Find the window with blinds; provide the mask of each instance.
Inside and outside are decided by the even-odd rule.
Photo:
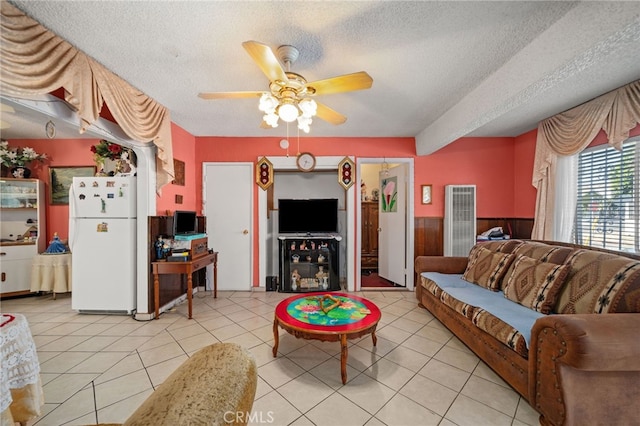
[[[640,141],[626,141],[623,145],[623,149],[619,151],[607,145],[587,149],[580,154],[578,166],[577,199],[575,221],[573,233],[575,243],[626,252],[640,252]]]

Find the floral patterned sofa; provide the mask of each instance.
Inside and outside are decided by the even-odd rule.
[[[561,243],[521,240],[504,240],[477,244],[466,257],[420,256],[415,259],[415,270],[417,275],[416,296],[420,305],[428,310],[531,404],[540,414],[540,421],[542,425],[637,424],[638,419],[635,407],[640,398],[640,256]]]

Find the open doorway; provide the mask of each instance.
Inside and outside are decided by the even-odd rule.
[[[360,182],[360,195],[357,202],[357,227],[359,235],[357,239],[359,256],[356,281],[358,290],[388,290],[392,289],[413,290],[413,159],[399,158],[390,159],[358,159],[358,182]]]

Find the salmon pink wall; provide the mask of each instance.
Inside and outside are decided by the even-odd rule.
[[[429,155],[415,158],[415,202],[414,211],[416,217],[444,217],[444,186],[452,184],[459,185],[472,184],[476,185],[477,217],[513,217],[514,171],[514,138],[504,137],[502,138],[462,138]],[[432,184],[432,204],[426,205],[421,204],[421,185]]]
[[[343,156],[350,155],[372,157],[415,157],[415,142],[413,138],[301,138],[299,144],[296,139],[291,138],[288,154],[294,156],[299,152],[309,151],[318,156]],[[196,157],[203,162],[251,162],[256,163],[258,158],[264,156],[282,156],[287,155],[287,150],[280,148],[279,143],[284,138],[235,138],[213,137],[196,137]],[[199,185],[197,189],[198,205],[202,206],[202,169],[200,166],[197,177]],[[254,192],[254,205],[257,206],[257,190],[259,189],[256,184]],[[254,225],[257,226],[257,217]]]
[[[195,162],[195,137],[180,127],[172,123],[172,143],[174,159],[180,160],[185,163],[185,185],[168,184],[163,187],[161,193],[156,199],[156,214],[160,216],[171,214],[176,210],[192,210],[199,211],[196,202],[197,186],[201,189],[202,185],[196,185],[199,181],[196,177],[197,170],[201,169],[201,162]],[[176,195],[182,196],[182,204],[176,203]]]
[[[291,139],[288,154],[294,156],[299,152],[309,151],[318,156],[334,156],[349,155],[375,157],[415,157],[415,142],[413,138],[304,138],[298,143],[297,139]],[[249,162],[256,163],[258,158],[264,156],[282,156],[287,155],[287,150],[280,148],[279,144],[282,137],[274,138],[233,138],[211,137],[197,137],[196,142],[196,157],[203,162]],[[253,245],[254,253],[259,253],[258,231],[259,227],[257,211],[259,186],[255,185],[252,196],[254,208],[253,223],[254,234]],[[198,205],[202,206],[202,170],[200,167],[198,177]],[[258,286],[259,268],[258,262],[254,262],[254,268],[253,272],[254,286]]]
[[[96,139],[37,139],[21,140],[15,139],[8,142],[10,146],[21,147],[30,146],[38,152],[47,154],[49,160],[44,163],[33,163],[30,167],[32,171],[32,177],[45,181],[46,203],[46,218],[47,242],[51,239],[54,232],[58,232],[61,239],[68,239],[69,205],[50,205],[49,167],[70,166],[90,166],[95,165],[90,147],[99,141]],[[185,162],[185,187],[171,184],[165,186],[162,191],[162,196],[157,196],[157,215],[164,215],[167,210],[173,211],[177,209],[196,210],[196,195],[194,148],[194,137],[176,125],[172,124],[173,149],[175,158]],[[183,205],[175,204],[175,194],[183,195]]]
[[[46,154],[49,160],[44,163],[33,163],[29,166],[32,171],[32,178],[37,178],[45,182],[46,204],[46,227],[47,241],[51,240],[54,232],[58,233],[59,237],[64,240],[68,239],[69,205],[50,205],[49,167],[70,166],[95,166],[90,146],[98,142],[98,139],[31,139],[29,140],[10,140],[8,145],[23,147],[27,146],[33,148],[36,152]]]
[[[513,202],[514,186],[514,138],[463,138],[428,156],[416,156],[414,138],[306,138],[300,140],[299,152],[309,151],[318,156],[333,156],[352,155],[358,157],[415,158],[415,200],[414,213],[416,217],[442,217],[444,210],[444,184],[477,184],[479,217],[512,217],[514,208]],[[256,162],[260,156],[281,156],[287,153],[279,145],[281,138],[241,138],[197,137],[195,154],[199,162]],[[433,184],[433,205],[421,205],[420,184]],[[197,182],[197,205],[202,206],[202,170],[198,167]],[[291,140],[288,155],[295,155],[298,151],[297,141]],[[259,188],[256,184],[252,196],[257,210]],[[254,236],[254,252],[258,253],[258,232]],[[258,216],[254,214],[254,229],[258,230]],[[253,275],[256,280],[258,276],[257,261]]]
[[[535,207],[537,191],[532,184],[533,166],[535,155],[535,150],[537,130],[533,130],[515,138],[513,163],[514,167],[514,179],[513,205],[514,213],[513,217],[518,218],[533,218],[535,213]]]

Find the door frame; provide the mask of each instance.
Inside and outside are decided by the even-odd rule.
[[[360,247],[356,253],[355,234],[355,188],[360,186],[355,184],[346,191],[346,222],[347,226],[346,239],[346,285],[347,291],[353,291],[357,282],[355,276],[356,262],[360,263]],[[263,190],[256,184],[255,189],[258,193],[258,241],[259,263],[259,287],[263,286],[266,281],[267,258],[266,260],[268,234],[267,215],[267,191]],[[289,156],[270,156],[266,157],[273,165],[274,171],[293,170],[298,170],[295,155]],[[317,156],[315,170],[335,170],[338,180],[338,165],[346,156]],[[354,156],[347,156],[353,161]]]
[[[413,260],[414,252],[414,233],[415,223],[414,214],[415,210],[414,201],[414,178],[415,174],[413,158],[371,158],[361,157],[356,159],[356,182],[360,182],[362,178],[361,167],[362,164],[402,163],[408,166],[407,187],[407,226],[405,238],[405,249],[407,253],[407,258],[405,267],[406,281],[406,290],[414,291],[414,264]],[[362,233],[358,231],[358,237],[355,242],[356,243],[355,270],[355,287],[356,291],[361,291],[361,261],[362,239]],[[355,210],[356,224],[360,228],[362,221],[361,213],[362,203],[361,197],[356,197]]]

